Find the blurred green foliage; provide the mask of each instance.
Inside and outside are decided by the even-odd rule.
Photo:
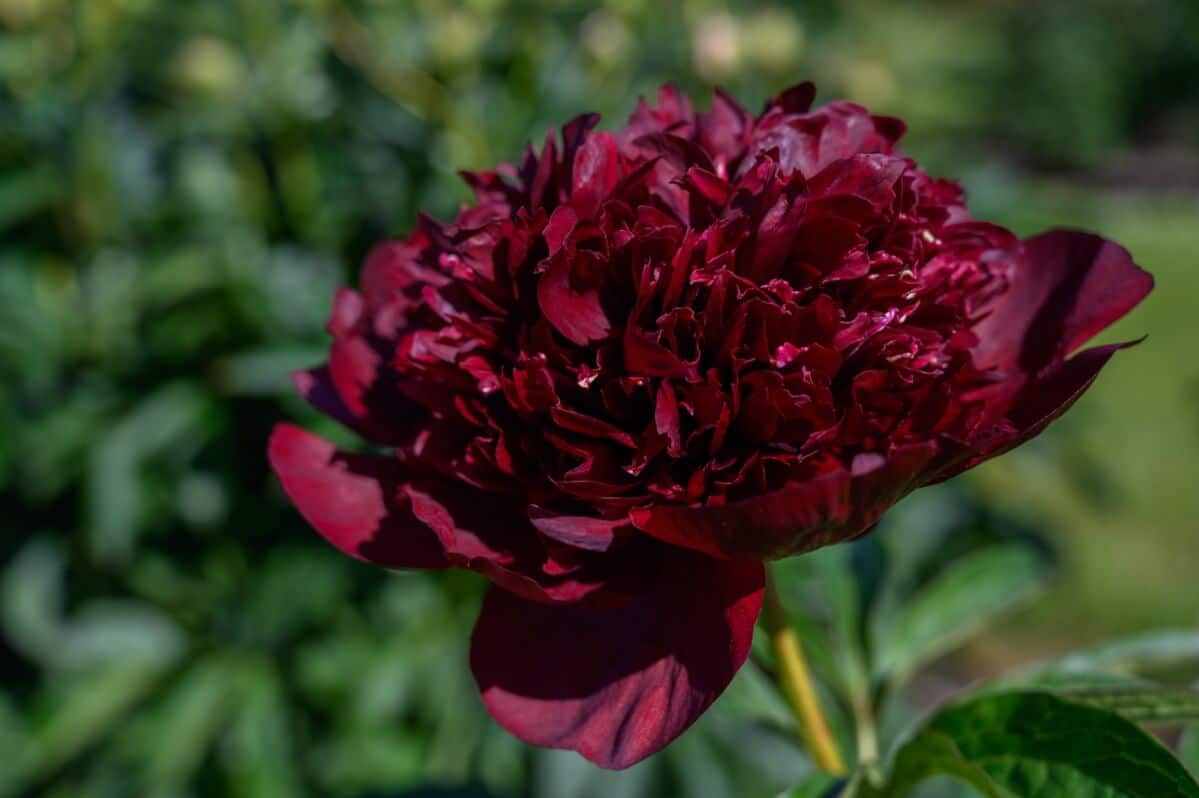
[[[1152,338],[1121,360],[1059,433],[985,470],[972,489],[998,503],[1016,497],[1025,519],[1065,530],[1066,583],[1029,626],[1008,631],[1027,648],[1062,649],[1035,636],[1070,619],[1070,633],[1084,636],[1150,621],[1194,623],[1193,566],[1176,548],[1194,545],[1197,369],[1194,252],[1199,251],[1199,6],[1187,0],[1071,0],[1059,3],[939,2],[683,3],[323,0],[0,0],[0,493],[5,531],[0,546],[0,795],[391,794],[422,784],[483,785],[496,794],[550,796],[742,795],[795,783],[806,769],[768,692],[746,675],[712,715],[661,758],[620,776],[600,775],[569,754],[530,753],[486,721],[466,668],[465,644],[482,586],[469,576],[385,575],[333,555],[285,504],[267,472],[262,451],[272,423],[289,417],[349,442],[290,393],[287,372],[322,359],[327,301],[374,240],[406,232],[418,208],[444,215],[467,197],[454,172],[513,158],[551,125],[591,108],[616,122],[667,79],[706,101],[709,84],[721,83],[752,106],[797,79],[816,79],[824,96],[845,95],[910,121],[909,149],[935,170],[963,177],[980,213],[1030,233],[1055,220],[1098,228],[1124,242],[1159,278],[1159,291],[1125,330]],[[904,529],[928,529],[962,486],[892,523]],[[958,639],[916,609],[906,622],[942,650]],[[875,630],[891,668],[914,666],[901,638]],[[943,588],[1022,553],[983,553]]]

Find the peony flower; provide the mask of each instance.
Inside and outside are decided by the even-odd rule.
[[[1122,343],[1075,351],[1142,300],[1153,284],[1123,248],[1088,233],[1059,230],[1022,241],[1006,229],[970,218],[956,183],[932,178],[896,149],[904,124],[844,101],[811,110],[812,85],[787,89],[755,117],[722,92],[704,114],[670,86],[618,131],[596,132],[597,115],[579,116],[518,165],[464,175],[478,199],[447,224],[422,216],[408,239],[382,243],[365,259],[359,289],[338,292],[327,328],[333,337],[327,365],[295,378],[310,402],[388,453],[352,454],[292,425],[277,427],[268,454],[285,491],[308,522],[339,550],[384,568],[471,568],[492,581],[473,635],[471,665],[486,707],[499,724],[530,744],[573,749],[604,767],[625,768],[662,748],[686,729],[725,688],[747,656],[763,590],[763,562],[860,537],[899,499],[920,486],[942,481],[1039,433],[1085,391]]]

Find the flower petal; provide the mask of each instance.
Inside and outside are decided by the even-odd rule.
[[[330,347],[328,368],[331,380],[347,409],[357,418],[366,418],[370,413],[367,402],[368,392],[380,382],[381,372],[385,365],[382,358],[366,339],[357,335],[347,334],[336,339]]]
[[[805,81],[789,87],[766,103],[765,110],[767,111],[775,107],[780,108],[783,112],[791,114],[801,114],[809,111],[816,96],[816,88],[813,82]]]
[[[621,168],[617,144],[610,133],[601,132],[588,135],[574,155],[571,201],[581,217],[589,218],[595,214],[603,200],[607,197],[621,178]]]
[[[331,375],[327,365],[321,367],[293,372],[291,376],[292,382],[299,393],[317,410],[356,432],[362,433],[360,421],[342,399],[332,381]]]
[[[544,568],[547,558],[520,500],[488,494],[461,482],[442,478],[395,458],[341,452],[331,443],[289,423],[276,426],[268,447],[269,459],[286,493],[302,515],[324,538],[348,555],[387,568],[443,568],[452,566],[477,571],[502,587],[536,602],[579,601],[612,585],[609,565],[632,571],[628,560],[588,559],[572,572],[549,574]]]
[[[269,443],[268,456],[285,492],[305,519],[328,541],[350,556],[388,568],[443,568],[449,565],[437,538],[428,527],[417,519],[398,498],[399,462],[389,458],[340,452],[329,442],[289,423],[276,426]]]
[[[421,408],[400,392],[396,375],[379,351],[380,341],[369,334],[364,318],[365,302],[362,295],[349,289],[342,289],[337,293],[327,328],[334,337],[326,367],[294,373],[292,381],[313,406],[368,439],[391,445],[408,443],[420,427],[415,421],[423,415]]]
[[[1070,408],[1093,383],[1102,369],[1118,350],[1136,345],[1139,340],[1089,348],[1065,361],[1046,375],[1027,383],[1017,394],[1006,418],[1002,423],[979,431],[975,438],[959,445],[956,451],[939,465],[925,484],[942,482],[987,460],[1008,452],[1039,434]]]
[[[561,514],[551,510],[530,504],[529,511],[530,521],[540,532],[548,537],[573,547],[593,551],[608,551],[619,538],[633,531],[626,518],[613,519]]]
[[[975,361],[981,368],[993,365],[1032,375],[1075,351],[1086,341],[1130,311],[1152,290],[1153,277],[1137,266],[1124,248],[1093,234],[1068,230],[1055,230],[1026,240],[1023,267],[1012,276],[1012,284],[989,316],[975,328],[980,341],[975,350]]]
[[[1025,388],[1017,398],[1008,415],[1008,419],[1018,432],[1018,442],[1022,442],[1038,434],[1071,407],[1076,400],[1091,386],[1101,370],[1118,350],[1134,346],[1137,342],[1125,342],[1090,348],[1070,358],[1049,374]]]
[[[612,582],[612,567],[632,568],[625,560],[615,560],[598,555],[586,560],[587,551],[575,569],[568,572],[547,573],[547,551],[539,543],[535,529],[527,514],[527,506],[516,497],[483,492],[464,482],[436,477],[424,472],[412,475],[398,487],[399,493],[408,500],[412,515],[433,531],[443,547],[447,561],[454,566],[479,572],[501,587],[530,600],[541,602],[577,602],[605,589]]]
[[[703,506],[663,505],[633,509],[629,517],[638,528],[666,542],[691,548],[718,557],[748,557],[772,559],[810,551],[830,544],[853,539],[872,527],[889,507],[921,483],[925,468],[936,454],[936,444],[930,442],[894,448],[885,456],[878,454],[858,455],[850,470],[842,469],[777,491],[723,505]]]
[[[573,343],[583,346],[607,336],[611,328],[610,322],[605,313],[598,292],[592,289],[577,291],[571,286],[570,275],[571,266],[567,259],[559,257],[549,259],[546,270],[541,276],[537,286],[537,297],[540,308],[546,319],[556,330]]]
[[[1039,434],[1064,413],[1089,389],[1102,369],[1117,351],[1136,345],[1140,341],[1133,341],[1089,348],[1069,359],[1045,376],[1030,383],[1017,395],[1008,415],[1010,433],[980,446],[981,454],[964,464],[956,473],[1011,450]]]
[[[529,744],[575,750],[602,767],[624,769],[661,749],[687,729],[727,686],[748,655],[754,624],[761,606],[764,577],[761,563],[719,561],[675,549],[667,555],[660,575],[648,583],[646,591],[629,605],[605,608],[530,603],[502,590],[492,589],[486,598],[472,638],[471,666],[487,709],[500,725]]]

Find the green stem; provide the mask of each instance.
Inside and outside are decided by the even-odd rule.
[[[878,759],[878,745],[874,714],[868,696],[857,690],[851,700],[855,717],[857,735],[858,761],[863,766],[876,764]]]

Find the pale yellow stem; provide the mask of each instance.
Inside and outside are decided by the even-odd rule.
[[[777,680],[794,713],[801,738],[818,767],[825,772],[834,775],[845,775],[846,767],[836,741],[832,735],[824,716],[804,657],[799,637],[789,624],[774,581],[768,569],[764,602],[765,623],[777,661]]]

